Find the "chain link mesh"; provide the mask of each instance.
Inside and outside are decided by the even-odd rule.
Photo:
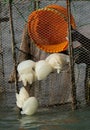
[[[90,101],[90,49],[86,48],[90,48],[90,12],[89,14],[90,6],[90,2],[87,0],[88,1],[80,0],[72,0],[71,5],[71,11],[76,23],[76,30],[89,39],[88,41],[89,41],[88,45],[80,43],[77,39],[78,35],[74,36],[75,41],[74,39],[73,45],[74,49],[75,73],[76,96],[76,99],[79,104],[85,104]],[[14,107],[16,102],[15,95],[15,91],[14,84],[9,84],[8,82],[11,71],[12,73],[13,65],[13,58],[12,54],[11,37],[10,29],[9,14],[8,3],[6,3],[3,1],[4,2],[0,2],[0,52],[0,110],[3,107],[7,106]],[[49,106],[61,104],[64,104],[71,101],[70,79],[70,73],[66,71],[62,71],[59,75],[55,73],[50,74],[44,81],[36,82],[32,85],[33,91],[34,91],[34,95],[38,98],[40,106]],[[16,45],[18,49],[20,47],[22,39],[22,34],[24,27],[24,26],[27,22],[27,19],[29,15],[35,8],[35,1],[23,0],[14,0],[12,4],[13,12],[13,16],[15,39]],[[55,4],[60,5],[66,7],[66,0],[41,0],[39,4],[39,8],[41,8],[51,4]],[[35,46],[31,44],[32,48],[32,52],[31,50],[32,55],[34,55],[33,52],[38,54],[36,58],[39,59],[45,58],[48,54],[38,49],[35,50]],[[17,57],[19,52],[16,48],[17,53]],[[6,18],[6,20],[4,19],[2,18]]]

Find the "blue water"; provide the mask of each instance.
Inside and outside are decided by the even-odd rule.
[[[7,112],[0,112],[0,130],[90,130],[90,107],[86,108],[85,108],[74,111],[62,111],[59,109],[53,108],[55,109],[45,109],[38,111],[35,115],[31,116],[22,116],[17,113],[14,109],[10,109],[10,107]]]

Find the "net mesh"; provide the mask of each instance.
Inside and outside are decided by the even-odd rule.
[[[3,2],[0,2],[0,50],[0,109],[5,111],[7,107],[14,107],[16,103],[15,92],[15,88],[14,84],[12,84],[8,83],[9,77],[11,73],[13,70],[13,64],[12,47],[11,40],[12,42],[10,28],[9,14],[8,3],[5,3],[5,1],[1,1]],[[44,107],[45,105],[46,107],[50,106],[63,104],[72,102],[70,83],[70,72],[66,70],[64,71],[63,71],[59,74],[55,73],[51,73],[45,80],[41,81],[36,81],[36,82],[32,84],[32,92],[37,98],[39,102],[39,105]],[[76,98],[77,102],[79,105],[88,103],[90,100],[90,49],[87,48],[90,48],[90,40],[85,40],[84,43],[88,41],[88,45],[82,43],[84,42],[77,37],[79,36],[75,34],[73,43],[74,51],[74,64],[75,78],[76,94]],[[23,28],[24,30],[24,26],[27,22],[28,17],[32,11],[36,8],[42,8],[48,5],[53,4],[61,5],[62,6],[67,7],[66,0],[43,0],[39,2],[39,7],[38,4],[35,4],[35,1],[23,0],[16,0],[12,2],[13,16],[14,30],[15,36],[14,34],[16,46],[19,49],[16,49],[17,54],[17,58],[19,53],[23,53],[20,55],[25,55],[19,58],[19,60],[26,60],[30,58],[31,57],[27,58],[25,53],[23,52],[24,50],[21,52],[19,50],[20,45],[21,47]],[[90,12],[89,14],[90,6],[90,2],[87,0],[88,1],[80,0],[72,0],[71,5],[71,12],[75,20],[76,26],[76,30],[82,35],[88,39],[90,39]],[[30,45],[30,54],[34,56],[34,58],[38,60],[44,59],[50,54],[43,51],[38,48],[32,43]],[[20,87],[22,86],[22,82],[19,86]],[[27,46],[26,48],[27,52],[28,54]],[[47,26],[46,29],[48,30]],[[83,37],[80,38],[83,39]],[[43,29],[42,32],[43,34]]]

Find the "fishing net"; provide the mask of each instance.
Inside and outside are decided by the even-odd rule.
[[[73,65],[75,80],[75,89],[73,90],[75,94],[75,98],[77,102],[78,105],[81,106],[86,104],[90,102],[90,48],[90,14],[89,12],[90,8],[90,4],[89,0],[86,1],[82,0],[72,0],[71,3],[71,13],[75,21],[76,26],[72,32],[73,49],[74,55],[74,67]],[[43,0],[38,2],[33,0],[34,1],[22,0],[14,0],[12,3],[13,22],[14,26],[14,30],[15,48],[17,58],[19,62],[23,60],[31,59],[35,61],[38,61],[44,59],[48,56],[50,51],[47,52],[43,51],[43,47],[39,48],[41,46],[37,47],[33,42],[30,42],[30,36],[26,36],[28,35],[28,30],[26,25],[28,20],[29,15],[35,10],[39,8],[41,9],[49,5],[53,4],[57,4],[58,6],[62,6],[67,9],[67,4],[66,0]],[[10,29],[9,12],[8,3],[4,1],[0,2],[0,37],[0,109],[4,111],[5,110],[9,107],[15,107],[16,103],[15,91],[15,87],[14,83],[8,83],[9,78],[14,66],[13,62],[12,45],[11,33]],[[59,74],[55,73],[51,73],[45,80],[41,81],[37,81],[32,84],[31,87],[30,93],[35,96],[38,100],[39,102],[39,106],[44,107],[55,106],[67,104],[71,104],[72,100],[72,91],[71,84],[73,84],[70,79],[71,75],[70,70],[70,66],[68,70],[67,69],[63,71]],[[41,27],[45,29],[38,28],[41,26],[36,26],[38,27],[33,29],[35,35],[33,35],[33,41],[36,35],[37,36],[36,43],[38,39],[41,43],[43,38],[46,36],[50,38],[49,39],[49,42],[53,43],[52,38],[54,37],[56,43],[58,35],[54,32],[54,30],[48,30],[48,28],[50,29],[51,25],[47,23],[47,26],[43,27],[46,19],[42,18],[42,23],[43,23]],[[57,29],[56,32],[60,28],[61,24],[62,24],[61,32],[61,36],[65,34],[64,40],[65,40],[66,34],[66,28],[69,24],[60,23],[60,25],[58,29],[58,27],[59,21],[49,16],[51,21],[53,20],[55,24],[52,24],[52,27],[56,25],[57,25]],[[23,43],[25,39],[26,38],[28,42],[27,43],[29,44],[21,44],[21,42]],[[19,85],[18,84],[19,90],[23,85],[22,83],[18,83]],[[53,31],[54,35],[54,36],[49,37],[52,31]],[[35,34],[35,30],[36,31],[40,33],[41,31],[41,34]],[[47,17],[47,13],[46,11],[46,15]],[[57,40],[61,40],[60,38]],[[49,15],[52,15],[52,11],[51,14]],[[44,39],[45,41],[46,42],[46,39]],[[59,18],[59,16],[56,17]],[[64,109],[63,106],[62,109]]]

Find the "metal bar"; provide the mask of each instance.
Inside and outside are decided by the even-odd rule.
[[[69,48],[70,62],[70,75],[71,85],[71,89],[72,103],[72,110],[75,110],[77,107],[76,93],[75,79],[74,70],[74,56],[73,47],[71,33],[71,0],[67,0],[67,4],[68,18],[68,34],[69,44]]]
[[[12,2],[13,1],[9,0],[9,13],[10,17],[9,15],[10,19],[10,23],[11,37],[12,42],[11,46],[12,44],[12,49],[13,61],[15,73],[15,89],[16,93],[19,93],[18,82],[17,69],[17,61],[16,54],[15,45],[16,47],[14,36],[14,31],[13,22],[13,18],[12,14],[13,16],[12,11]]]

